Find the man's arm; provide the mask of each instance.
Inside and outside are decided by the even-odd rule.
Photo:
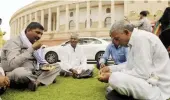
[[[40,48],[33,53],[33,55],[36,59],[38,62],[39,63],[43,64],[47,64],[48,63],[45,59],[44,54],[44,49],[42,47]]]
[[[33,49],[32,47],[28,48],[24,53],[21,53],[21,47],[15,43],[14,42],[10,42],[10,44],[9,42],[7,46],[6,44],[7,50],[3,51],[4,52],[5,52],[7,58],[8,64],[8,66],[12,68],[13,69],[14,69],[21,66],[24,62],[31,58],[32,58],[32,54],[34,50]]]
[[[137,23],[133,23],[133,24],[135,27],[139,27],[142,26],[143,22],[144,24],[144,20],[143,19],[139,20]]]
[[[129,59],[127,60],[131,61],[129,64],[128,62],[126,67],[129,68],[133,68],[130,70],[125,70],[125,73],[127,73],[135,76],[138,77],[145,79],[148,79],[151,73],[150,69],[151,69],[153,65],[152,64],[152,48],[148,40],[146,39],[148,38],[145,38],[139,37],[134,40],[135,41],[133,45],[132,46],[131,51],[132,49],[131,53],[133,54],[129,54]]]
[[[114,72],[124,70],[126,68],[127,62],[123,62],[125,63],[120,63],[122,64],[108,66],[111,72]]]
[[[127,62],[128,56],[128,52],[129,48],[124,48],[124,52],[126,60]]]
[[[106,60],[108,60],[110,55],[110,51],[109,53],[110,48],[110,44],[109,44],[106,49],[103,55],[104,56],[100,58],[99,64],[105,64],[106,62]]]
[[[65,47],[61,49],[60,50],[61,56],[60,54],[61,65],[62,69],[69,71],[72,67],[69,62],[70,57],[69,59],[68,49],[69,48]]]

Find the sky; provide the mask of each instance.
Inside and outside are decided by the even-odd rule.
[[[0,26],[1,30],[6,32],[7,33],[4,37],[5,40],[8,40],[10,36],[10,28],[9,23],[10,19],[15,12],[19,9],[33,2],[34,1],[36,0],[0,0],[0,5],[1,3],[0,8],[0,17],[2,20],[2,24]]]

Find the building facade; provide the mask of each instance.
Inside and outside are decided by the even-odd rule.
[[[109,30],[112,24],[116,21],[124,18],[125,17],[132,21],[138,20],[140,11],[145,10],[146,10],[150,13],[149,15],[149,19],[151,20],[155,20],[159,19],[162,14],[164,10],[168,5],[168,1],[158,0],[152,1],[146,0],[142,1],[136,0],[126,0],[122,1],[114,0],[107,0],[109,1],[103,0],[98,0],[94,1],[86,0],[62,0],[44,1],[40,1],[38,0],[22,8],[15,12],[11,18],[10,23],[11,31],[10,29],[11,38],[16,36],[20,34],[20,33],[29,23],[33,21],[35,22],[39,22],[44,26],[45,30],[45,31],[42,38],[44,41],[63,41],[69,38],[70,33],[74,33],[75,32],[82,36],[106,37],[110,36],[109,35]]]

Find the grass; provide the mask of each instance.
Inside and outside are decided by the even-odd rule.
[[[95,69],[93,78],[85,79],[74,79],[71,77],[63,78],[65,77],[57,77],[57,82],[54,84],[47,86],[40,86],[36,92],[32,92],[26,89],[27,90],[19,90],[9,89],[1,96],[2,100],[105,100],[105,90],[107,86],[107,84],[99,82],[95,77],[97,76],[97,70]]]

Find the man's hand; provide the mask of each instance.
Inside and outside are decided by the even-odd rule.
[[[112,73],[108,72],[106,73],[101,73],[99,76],[98,80],[102,82],[108,83],[109,78],[111,74]]]
[[[10,81],[8,77],[4,76],[0,76],[0,87],[9,86],[10,86]]]
[[[106,82],[107,83],[109,79],[111,72],[110,73],[110,68],[106,66],[106,67],[101,68],[98,74],[99,76],[98,80],[102,82]]]
[[[99,72],[102,73],[106,73],[110,72],[110,68],[106,66],[106,67],[101,68]]]
[[[39,49],[42,45],[43,44],[39,41],[36,41],[32,46],[33,49],[35,50]]]
[[[105,65],[104,63],[103,63],[100,64],[100,69],[106,66]]]

